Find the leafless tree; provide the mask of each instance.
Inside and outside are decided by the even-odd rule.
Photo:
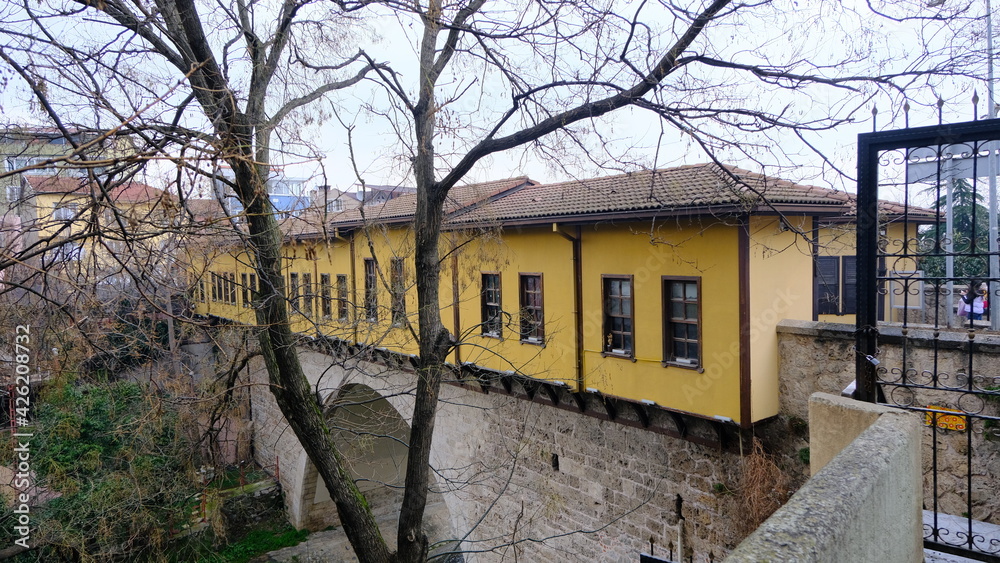
[[[562,157],[576,153],[593,162],[620,161],[624,155],[609,133],[610,116],[626,108],[645,110],[658,118],[665,140],[683,139],[710,155],[782,153],[792,137],[808,150],[815,137],[853,120],[876,96],[904,96],[917,85],[939,86],[938,76],[970,75],[969,60],[949,54],[941,30],[965,17],[964,6],[948,7],[947,15],[916,2],[854,7],[852,3],[818,3],[811,18],[785,2],[710,0],[616,3],[560,2],[381,2],[272,0],[205,3],[192,0],[85,0],[44,3],[23,0],[3,9],[4,35],[0,56],[30,92],[33,105],[64,132],[86,118],[88,127],[136,138],[136,150],[127,163],[167,162],[177,171],[212,175],[213,162],[224,161],[234,172],[228,182],[245,209],[245,241],[260,283],[259,338],[276,401],[330,491],[355,551],[362,561],[420,561],[429,550],[423,528],[436,408],[447,355],[455,343],[440,319],[440,239],[444,202],[450,191],[489,156],[526,147]],[[281,233],[266,191],[272,155],[300,143],[302,125],[328,117],[325,101],[345,89],[362,93],[363,110],[388,120],[400,143],[394,150],[418,189],[415,246],[420,360],[403,501],[395,552],[388,547],[355,484],[351,481],[297,357],[282,274]],[[890,57],[874,60],[885,42],[871,23],[881,18],[923,28],[927,39],[912,55],[890,48]],[[389,63],[382,62],[367,45],[384,22],[399,22],[401,41],[412,40],[412,57],[399,48]],[[842,40],[819,48],[809,42],[811,32]],[[332,106],[345,123],[346,100]]]

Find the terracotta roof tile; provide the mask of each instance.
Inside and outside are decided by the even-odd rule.
[[[714,164],[699,164],[659,170],[649,170],[599,178],[532,186],[493,202],[476,210],[461,214],[454,221],[459,223],[599,214],[621,212],[635,212],[710,207],[726,207],[749,210],[766,201],[775,204],[810,204],[839,206],[848,200],[847,194],[824,188],[800,185],[733,167],[722,168]]]
[[[449,220],[454,225],[555,219],[559,218],[607,215],[621,213],[635,214],[703,210],[711,212],[765,210],[771,205],[778,209],[799,206],[807,206],[838,215],[852,214],[856,205],[856,195],[823,187],[803,185],[730,166],[724,167],[710,163],[639,172],[552,184],[532,185],[476,208],[457,214]],[[882,213],[901,214],[904,207],[890,202],[879,202]],[[924,216],[923,209],[910,207],[910,214]]]
[[[35,193],[50,194],[77,194],[82,196],[91,194],[91,186],[87,179],[66,175],[53,175],[51,176],[25,176],[24,179]],[[113,201],[135,203],[156,201],[163,197],[163,191],[146,184],[138,182],[127,182],[113,187],[109,195]]]
[[[451,189],[444,205],[444,211],[446,215],[487,202],[491,199],[521,187],[535,185],[528,177],[518,177],[510,179],[458,186]],[[347,210],[332,217],[332,224],[357,224],[365,221],[372,222],[392,222],[410,220],[415,215],[417,194],[405,194],[378,205],[373,205]]]

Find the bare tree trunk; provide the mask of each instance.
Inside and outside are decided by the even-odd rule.
[[[325,483],[337,507],[341,522],[359,560],[365,563],[383,563],[391,560],[392,555],[382,536],[369,506],[348,472],[332,440],[332,436],[302,368],[296,348],[297,338],[291,330],[284,293],[281,250],[282,236],[266,193],[266,184],[258,173],[258,167],[242,162],[233,162],[241,200],[245,203],[251,243],[255,258],[255,267],[260,280],[259,303],[256,310],[257,323],[260,327],[259,339],[273,394],[279,408]]]

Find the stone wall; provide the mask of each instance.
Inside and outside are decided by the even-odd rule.
[[[640,552],[676,557],[679,516],[683,517],[685,561],[704,562],[721,558],[740,541],[747,531],[737,490],[741,457],[738,445],[727,451],[561,409],[469,387],[444,385],[431,458],[439,479],[433,486],[447,510],[452,537],[463,538],[468,561],[493,561],[516,556],[526,561],[637,560]],[[292,524],[315,529],[338,524],[331,501],[315,503],[317,487],[322,485],[267,391],[262,365],[253,364],[248,375],[258,385],[252,386],[256,453],[259,464],[279,472]],[[350,382],[368,385],[389,399],[404,418],[408,420],[414,374],[362,362],[336,361],[330,356],[302,349],[304,367],[319,396],[328,402],[335,389]]]
[[[938,442],[938,511],[961,516],[969,511],[966,502],[966,458],[971,446],[973,474],[972,497],[972,518],[1000,524],[1000,497],[992,493],[1000,488],[1000,434],[996,425],[985,425],[980,421],[972,425],[972,433],[925,428],[923,442],[923,472],[925,505],[931,510],[934,497],[932,439]],[[934,332],[930,329],[908,328],[906,345],[904,349],[901,326],[880,326],[879,349],[880,368],[885,370],[883,378],[896,378],[905,372],[910,380],[930,383],[931,373],[938,373],[938,385],[961,386],[968,382],[970,336],[977,349],[972,370],[978,387],[1000,387],[1000,335],[960,330]],[[784,320],[779,326],[780,381],[782,410],[787,416],[804,417],[808,395],[817,391],[837,394],[854,379],[854,327],[849,325]],[[902,389],[889,392],[889,403],[921,406],[934,405],[1000,416],[1000,401],[986,401],[959,393],[922,390],[917,395]]]
[[[814,465],[815,475],[779,510],[761,526],[726,559],[727,563],[756,563],[762,561],[795,561],[801,563],[860,561],[918,562],[923,560],[922,520],[921,515],[920,418],[917,414],[886,407],[866,404],[832,395],[815,394],[810,402],[811,440],[813,447],[824,454]]]

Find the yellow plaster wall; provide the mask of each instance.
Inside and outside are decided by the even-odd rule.
[[[459,259],[460,287],[459,304],[464,337],[460,360],[500,371],[513,371],[541,379],[561,382],[576,390],[574,309],[572,243],[550,228],[510,228],[505,230],[477,234],[473,242],[465,245]],[[542,288],[544,344],[522,341],[518,332],[520,319],[520,274],[542,274]],[[500,338],[483,335],[481,300],[482,276],[484,272],[499,273],[501,281],[501,308],[510,318],[502,329]]]
[[[813,276],[811,243],[795,232],[809,233],[812,227],[810,218],[804,217],[788,217],[795,229],[784,228],[777,217],[752,217],[749,226],[750,245],[749,252],[749,302],[751,401],[751,421],[754,422],[778,414],[778,357],[776,325],[784,319],[811,320],[813,308]]]
[[[318,285],[315,319],[319,330],[323,335],[351,341],[355,340],[354,329],[356,317],[353,311],[355,300],[352,296],[351,243],[350,238],[331,238],[330,240],[318,242],[314,245],[315,265],[313,271],[314,283],[319,284],[321,280],[321,274],[327,274],[330,278],[330,318],[324,318],[321,308],[322,292]],[[342,321],[339,317],[337,278],[338,274],[347,276],[347,283],[348,317]]]
[[[668,408],[709,416],[719,415],[739,421],[739,320],[737,232],[735,227],[697,223],[680,225],[671,221],[650,234],[649,224],[584,227],[583,244],[584,373],[586,387],[611,395],[639,400],[649,400]],[[663,365],[663,304],[661,279],[662,275],[701,276],[701,323],[702,365],[699,369]],[[635,361],[625,358],[603,356],[602,274],[634,276],[633,296],[635,311],[634,331]]]
[[[819,256],[856,256],[856,243],[855,222],[820,226],[818,230]],[[903,224],[897,222],[886,226],[886,235],[885,252],[889,254],[902,254],[904,251],[903,244],[909,245],[907,252],[911,254],[916,253],[917,225],[911,223],[906,230]],[[900,271],[913,271],[917,269],[917,262],[911,258],[890,258],[886,262],[886,269]],[[822,322],[844,323],[852,325],[856,323],[856,315],[825,315],[818,315],[818,320]],[[890,305],[890,298],[887,293],[885,300],[886,321],[895,321]]]

